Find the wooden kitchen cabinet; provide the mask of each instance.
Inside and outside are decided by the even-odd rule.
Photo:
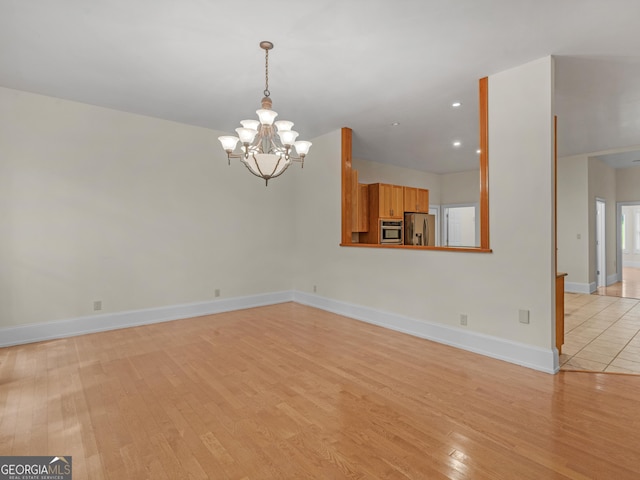
[[[376,244],[380,243],[380,219],[402,219],[404,215],[403,202],[403,186],[388,184],[377,183],[365,185],[368,187],[368,228],[366,233],[360,233],[360,243]]]
[[[357,228],[357,232],[367,232],[369,227],[368,202],[368,184],[358,184],[358,205],[357,222],[356,220]]]
[[[404,212],[421,213],[429,213],[429,190],[405,186],[403,189],[403,200]]]
[[[369,227],[368,208],[368,185],[359,183],[357,170],[352,170],[352,232],[358,233],[363,232],[367,232]]]
[[[403,205],[404,199],[402,186],[387,184],[377,183],[369,185],[369,212],[371,216],[377,212],[376,218],[403,218],[404,210]]]

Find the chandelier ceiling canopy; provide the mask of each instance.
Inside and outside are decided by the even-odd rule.
[[[256,111],[259,120],[252,119],[240,121],[242,126],[236,129],[238,136],[220,136],[219,140],[227,154],[229,165],[232,158],[237,158],[247,167],[252,174],[264,179],[267,186],[270,179],[280,176],[293,161],[300,162],[302,167],[312,143],[307,141],[296,141],[299,133],[292,130],[294,123],[286,120],[274,121],[278,114],[271,109],[272,103],[270,97],[268,67],[269,52],[273,47],[273,43],[264,40],[259,47],[265,50],[265,84],[264,97],[261,102],[262,108]],[[239,151],[235,151],[239,143]]]

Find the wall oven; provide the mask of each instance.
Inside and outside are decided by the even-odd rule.
[[[380,244],[403,244],[403,220],[388,220],[380,219]]]

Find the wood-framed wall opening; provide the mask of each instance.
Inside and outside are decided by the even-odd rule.
[[[354,243],[352,239],[352,159],[352,129],[347,127],[342,128],[341,191],[341,207],[342,211],[341,226],[341,246],[369,247],[380,248],[394,248],[428,250],[440,250],[470,252],[481,252],[486,253],[491,252],[489,240],[489,169],[488,165],[489,159],[488,118],[488,76],[479,80],[479,135],[480,153],[479,157],[480,181],[480,197],[479,201],[480,219],[480,245],[476,247],[460,247],[393,245]]]

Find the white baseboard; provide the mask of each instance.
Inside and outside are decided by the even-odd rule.
[[[545,349],[433,322],[418,320],[392,313],[326,298],[298,291],[286,291],[273,293],[172,306],[88,316],[53,322],[0,328],[0,347],[24,344],[116,329],[188,318],[286,302],[293,301],[362,321],[505,361],[548,373],[557,373],[559,369],[557,351],[553,349]]]
[[[559,369],[557,350],[541,348],[438,323],[419,320],[392,313],[326,298],[304,292],[294,291],[294,301],[355,319],[462,349],[548,373],[557,373]]]
[[[0,328],[0,347],[30,343],[85,334],[188,318],[286,302],[293,300],[293,291],[288,291],[280,292],[186,304],[122,312],[101,314],[45,323],[24,325],[12,327]]]
[[[609,275],[607,276],[606,281],[606,285],[608,286],[618,282],[619,281],[620,281],[618,277],[619,277],[618,273],[614,273],[616,274]]]
[[[596,282],[587,283],[565,282],[565,292],[573,293],[577,293],[590,294],[597,290],[597,286]],[[611,285],[620,281],[620,275],[616,273],[606,277],[606,286]]]
[[[589,283],[590,284],[571,282],[565,282],[565,292],[574,293],[592,294],[597,288],[595,282]]]

